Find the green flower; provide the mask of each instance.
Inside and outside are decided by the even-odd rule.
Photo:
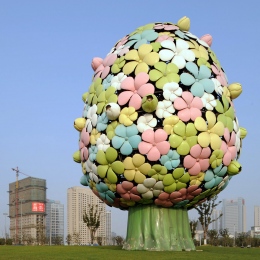
[[[173,192],[177,190],[177,191],[183,188],[186,188],[188,183],[190,179],[190,175],[189,174],[185,172],[184,168],[176,168],[173,172],[172,174],[168,174],[164,177],[163,181],[164,189],[165,192],[169,193]]]
[[[143,182],[146,178],[146,176],[147,172],[151,169],[151,165],[149,163],[145,163],[145,157],[139,154],[136,154],[132,157],[126,157],[124,161],[123,161],[125,172],[124,170],[124,175],[127,180],[129,181],[133,181],[133,180],[137,183],[143,183]]]
[[[155,164],[155,166],[154,164],[150,170],[149,170],[147,174],[148,176],[153,178],[157,181],[162,181],[164,177],[165,177],[167,173],[167,169],[166,167],[159,164]]]
[[[217,104],[215,108],[220,114],[218,115],[217,120],[223,123],[225,127],[227,127],[230,133],[233,131],[233,121],[235,117],[235,113],[234,109],[230,104],[228,100],[225,96],[222,96],[222,102],[219,100],[217,100]]]
[[[172,82],[176,82],[177,84],[180,80],[180,78],[178,74],[179,69],[178,68],[175,64],[171,63],[167,64],[164,62],[157,62],[154,66],[155,69],[154,69],[149,72],[149,76],[151,81],[156,81],[156,83],[155,84],[158,89],[163,89],[163,86],[167,83]]]
[[[103,85],[101,84],[102,80],[101,78],[97,78],[94,82],[93,81],[89,89],[89,91],[87,97],[87,102],[90,106],[91,105],[97,104],[97,98],[99,94],[103,91]]]
[[[143,44],[137,49],[139,50],[130,50],[125,56],[125,60],[130,61],[128,62],[127,62],[123,68],[123,70],[124,74],[128,75],[135,71],[135,75],[136,75],[141,72],[146,72],[147,74],[149,70],[149,66],[152,66],[159,61],[159,54],[155,52],[152,51],[153,49],[152,45],[148,44]]]
[[[100,149],[97,153],[96,159],[99,164],[97,168],[97,172],[98,174],[101,178],[105,178],[106,177],[111,184],[116,183],[117,183],[118,179],[117,174],[122,174],[124,171],[124,164],[120,161],[116,161],[118,154],[117,152],[114,148],[110,147],[105,152],[101,150]]]
[[[193,123],[189,123],[186,125],[181,121],[179,121],[173,128],[173,134],[170,135],[169,140],[170,144],[172,148],[177,148],[177,150],[178,154],[183,155],[187,155],[189,152],[191,147],[197,144],[197,139],[198,139],[197,135],[197,131]]]
[[[105,106],[109,103],[117,103],[117,95],[115,94],[116,90],[114,87],[111,86],[106,89],[108,90],[104,90],[99,93],[98,92],[97,105],[97,114],[102,114],[100,113],[105,112]]]
[[[121,57],[116,59],[116,60],[112,66],[111,71],[111,72],[115,74],[119,73],[125,64],[126,60],[125,62],[125,57],[123,56]]]
[[[209,161],[211,165],[211,166],[213,169],[219,166],[220,165],[221,165],[224,154],[225,153],[221,150],[217,150],[213,151],[213,152],[210,157],[210,161]]]
[[[120,124],[119,123],[118,121],[113,121],[112,123],[107,126],[106,131],[107,136],[109,140],[113,140],[112,139],[115,135],[115,131],[116,127]]]

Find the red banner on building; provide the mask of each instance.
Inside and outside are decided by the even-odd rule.
[[[36,202],[32,202],[32,212],[45,212],[45,204],[43,203]]]

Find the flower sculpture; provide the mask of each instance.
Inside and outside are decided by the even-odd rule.
[[[189,32],[190,24],[189,18],[183,17],[176,23],[151,23],[138,28],[118,41],[105,58],[94,58],[91,65],[94,71],[91,84],[88,91],[82,97],[84,104],[82,116],[74,121],[74,127],[79,132],[78,149],[73,155],[74,161],[81,164],[83,175],[80,181],[82,185],[89,186],[98,197],[110,206],[129,211],[127,237],[123,249],[132,250],[169,250],[173,251],[189,249],[195,249],[190,233],[187,211],[225,189],[232,177],[241,171],[241,166],[238,160],[241,152],[242,140],[247,134],[246,130],[239,126],[233,101],[242,93],[242,86],[238,83],[229,84],[225,72],[212,48],[212,37],[208,34],[198,37]]]

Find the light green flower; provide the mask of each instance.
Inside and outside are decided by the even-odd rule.
[[[109,140],[113,140],[112,139],[115,135],[115,131],[116,127],[120,124],[119,123],[118,121],[113,121],[112,123],[107,126],[106,131],[107,136]]]
[[[173,128],[173,134],[170,135],[169,140],[170,144],[172,148],[177,148],[177,150],[178,154],[183,155],[187,155],[189,152],[192,146],[196,145],[198,137],[197,136],[197,131],[193,123],[188,123],[187,125],[181,121],[179,121]]]
[[[235,113],[234,109],[230,104],[228,100],[225,96],[222,96],[222,102],[219,100],[215,101],[217,102],[217,104],[215,108],[219,114],[217,118],[217,121],[219,121],[223,123],[225,127],[227,127],[230,133],[233,131],[233,121],[235,117]]]
[[[211,166],[213,169],[217,167],[222,164],[222,160],[224,155],[224,152],[222,150],[218,149],[214,151],[213,151],[210,157],[210,161],[209,161],[211,165]]]
[[[97,78],[94,82],[93,81],[89,89],[89,91],[87,97],[87,102],[90,106],[91,105],[97,104],[97,98],[99,94],[103,91],[102,79],[101,78]]]
[[[97,153],[96,159],[99,164],[97,168],[97,172],[98,174],[101,178],[105,178],[106,177],[111,184],[113,184],[117,183],[118,179],[117,174],[122,174],[124,171],[124,164],[120,161],[116,161],[118,155],[117,151],[114,148],[110,147],[105,152],[101,150],[100,149]]]
[[[172,174],[168,174],[164,177],[163,181],[164,189],[165,192],[169,193],[173,192],[177,190],[177,191],[183,188],[186,188],[188,183],[190,179],[190,177],[189,173],[186,173],[184,169],[185,168],[176,168],[173,172]]]
[[[125,64],[126,63],[125,58],[124,56],[121,57],[116,59],[116,60],[112,66],[111,71],[111,72],[115,74],[119,73]]]
[[[102,114],[100,113],[105,112],[105,106],[109,103],[116,103],[117,101],[117,95],[115,94],[116,90],[114,87],[111,86],[106,89],[108,90],[100,91],[102,92],[98,93],[97,104],[97,114]]]
[[[159,164],[155,164],[155,166],[154,164],[150,170],[149,170],[147,174],[148,176],[153,178],[157,181],[162,181],[164,177],[165,177],[167,173],[167,169],[166,167]]]
[[[151,70],[149,73],[150,80],[156,82],[155,84],[157,88],[162,89],[165,84],[168,83],[173,82],[178,83],[180,80],[180,78],[178,74],[179,70],[177,66],[175,64],[171,63],[167,64],[164,62],[157,62],[154,66],[155,69]]]

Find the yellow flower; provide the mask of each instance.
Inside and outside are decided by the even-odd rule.
[[[124,107],[120,113],[119,120],[120,123],[126,125],[124,126],[129,126],[133,124],[133,120],[134,121],[137,119],[138,115],[138,113],[136,112],[134,107],[125,107],[125,109]]]

